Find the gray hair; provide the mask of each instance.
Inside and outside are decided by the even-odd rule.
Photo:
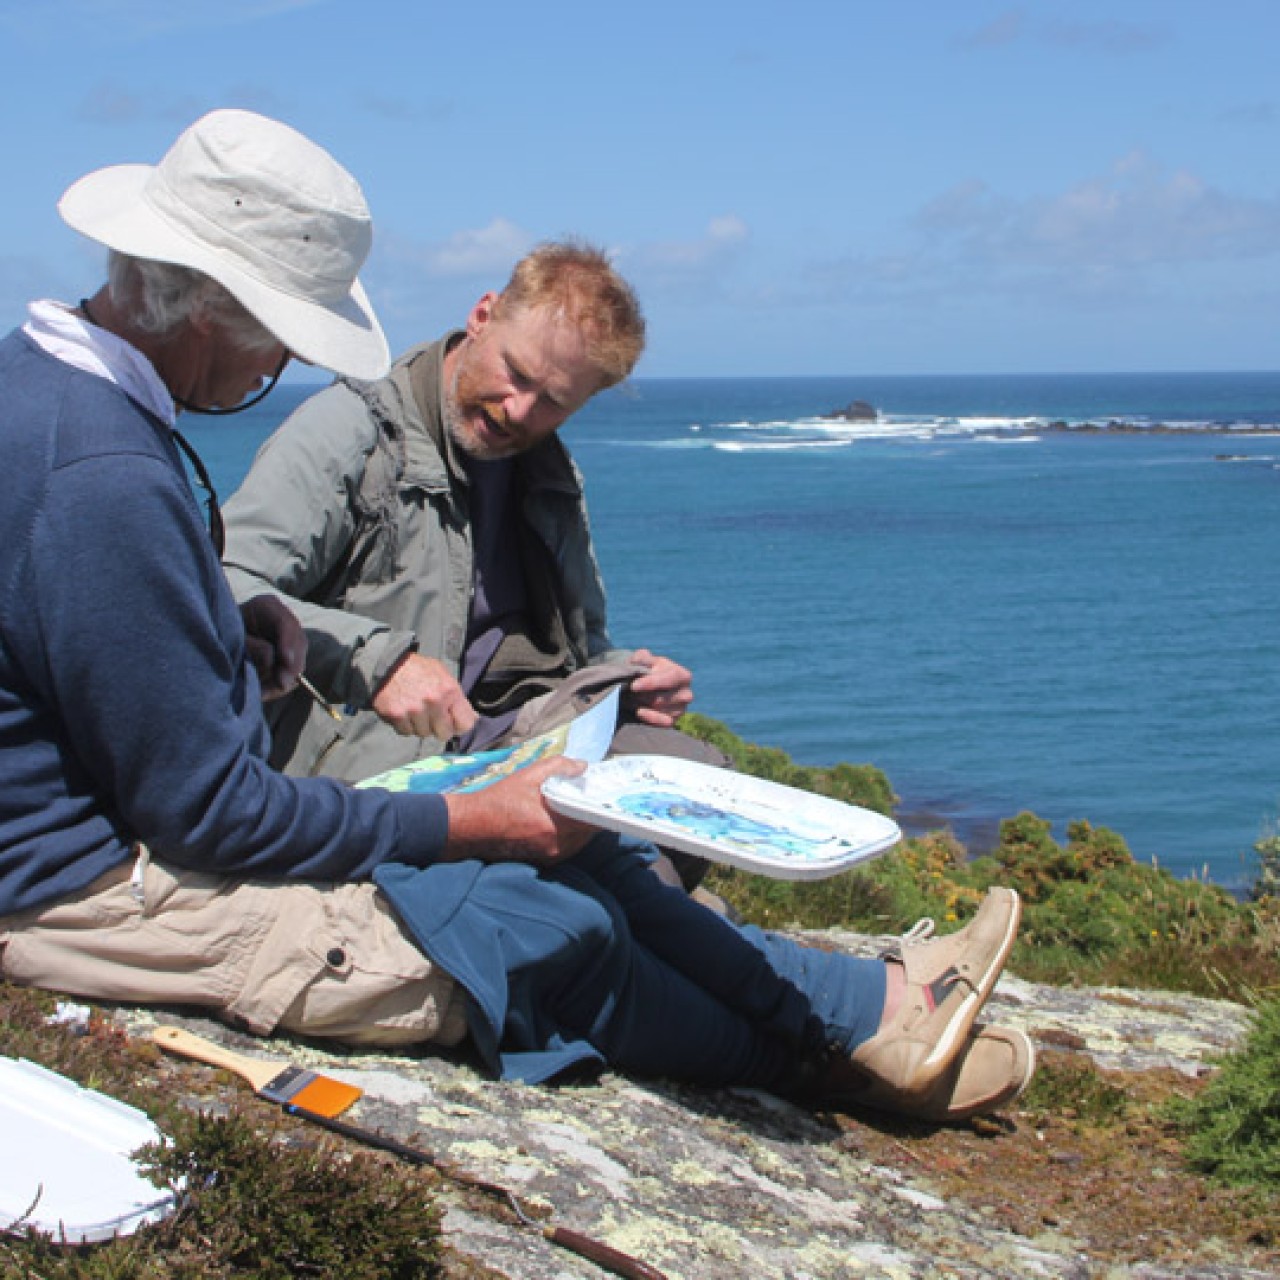
[[[128,310],[133,323],[143,332],[160,338],[172,333],[200,309],[208,312],[234,345],[243,352],[266,351],[280,341],[218,282],[201,272],[182,265],[131,256],[112,249],[108,264],[108,288],[114,305]]]

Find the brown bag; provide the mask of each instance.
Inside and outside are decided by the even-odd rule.
[[[626,660],[612,660],[580,669],[560,682],[554,690],[530,700],[521,707],[511,728],[500,742],[522,741],[566,724],[604,699],[615,689],[626,685],[646,670],[642,665]]]

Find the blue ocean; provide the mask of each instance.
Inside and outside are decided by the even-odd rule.
[[[975,851],[992,845],[1001,819],[1027,809],[1052,822],[1059,839],[1076,818],[1115,829],[1138,858],[1244,891],[1258,871],[1253,843],[1274,829],[1280,809],[1280,373],[1234,374],[641,379],[597,397],[563,431],[584,472],[616,640],[670,654],[695,671],[696,709],[805,763],[871,762],[885,770],[901,800],[898,817],[909,832],[947,824]],[[259,443],[310,388],[285,387],[241,419],[184,423],[224,494],[233,491]],[[867,421],[826,417],[858,400],[876,411]]]

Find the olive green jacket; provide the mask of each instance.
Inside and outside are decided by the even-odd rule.
[[[235,595],[241,602],[266,590],[282,597],[303,621],[308,637],[307,676],[336,704],[354,709],[340,726],[300,690],[268,706],[274,741],[272,762],[289,773],[359,779],[442,750],[437,740],[399,735],[369,709],[373,695],[410,649],[438,659],[456,676],[467,629],[472,590],[473,564],[466,475],[450,459],[447,434],[442,429],[441,368],[449,337],[405,353],[384,379],[371,383],[337,382],[300,406],[262,448],[242,486],[227,505],[226,569]],[[592,544],[581,478],[564,445],[554,435],[519,458],[524,519],[545,547],[557,579],[558,605],[573,668],[618,655],[607,634],[605,593]]]

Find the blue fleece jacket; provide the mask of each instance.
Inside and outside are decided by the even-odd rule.
[[[384,861],[429,866],[443,847],[448,820],[440,797],[353,790],[328,779],[289,779],[270,770],[257,678],[246,658],[243,627],[169,431],[110,382],[58,362],[17,331],[0,341],[0,642],[0,917],[71,895],[126,858],[140,839],[163,861],[229,877],[331,881],[366,879]]]

